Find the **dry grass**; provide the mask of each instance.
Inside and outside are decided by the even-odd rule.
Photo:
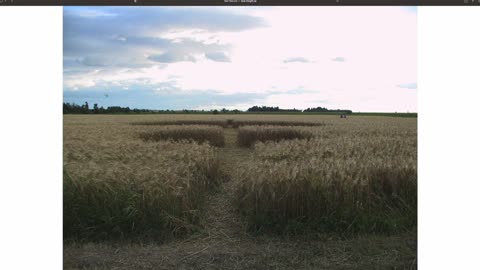
[[[243,126],[307,126],[311,127],[316,126],[322,126],[326,124],[321,122],[314,123],[316,122],[295,121],[288,121],[266,120],[241,120],[233,121],[232,119],[232,127],[237,128]]]
[[[152,121],[139,121],[130,123],[133,125],[155,126],[176,125],[213,125],[220,126],[224,128],[230,127],[237,128],[243,126],[253,126],[251,125],[260,126],[307,126],[311,127],[316,126],[322,126],[326,123],[317,122],[295,121],[289,121],[267,120],[242,120],[226,119],[224,120],[174,120]]]
[[[212,126],[212,125],[216,126],[227,127],[229,123],[227,121],[217,120],[166,120],[162,121],[145,121],[133,122],[130,124],[135,125],[140,125],[155,126],[176,125],[207,125]]]
[[[249,147],[253,145],[257,142],[275,141],[276,142],[283,140],[304,139],[312,138],[313,134],[310,130],[303,128],[294,127],[272,126],[245,126],[238,129],[238,133],[237,142],[239,146],[244,147]]]
[[[218,183],[219,174],[215,148],[206,144],[162,142],[143,142],[134,138],[131,128],[97,125],[91,126],[70,126],[64,130],[64,181],[63,185],[64,217],[64,238],[85,239],[97,240],[102,239],[123,238],[133,236],[161,239],[167,236],[182,234],[188,231],[195,230],[199,220],[199,213],[208,190]]]
[[[221,147],[225,145],[224,132],[222,128],[215,126],[188,125],[172,125],[168,126],[165,126],[147,129],[149,130],[138,133],[140,138],[145,141],[160,141],[164,140],[183,141],[194,141],[200,143],[208,142],[210,144],[214,146]]]
[[[132,245],[87,244],[79,245],[67,245],[64,249],[64,269],[153,269],[158,270],[181,269],[221,269],[304,270],[323,269],[334,270],[357,269],[361,270],[382,269],[392,269],[412,270],[416,269],[416,244],[415,237],[402,235],[389,237],[381,236],[368,236],[344,240],[327,237],[322,238],[276,237],[255,237],[237,242],[211,242],[202,238],[201,241],[191,242],[178,241],[157,245],[136,244]]]
[[[246,161],[238,171],[236,182],[236,202],[239,210],[247,219],[251,229],[256,231],[303,232],[307,229],[326,232],[356,233],[361,232],[383,232],[394,233],[415,230],[416,226],[417,192],[416,133],[407,131],[399,134],[396,129],[378,129],[374,132],[368,132],[371,125],[334,136],[327,135],[323,129],[318,131],[319,138],[308,140],[285,141],[277,143],[256,144],[253,159]]]

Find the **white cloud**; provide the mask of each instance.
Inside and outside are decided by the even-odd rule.
[[[97,10],[84,10],[82,11],[77,13],[78,16],[83,17],[91,18],[102,17],[113,17],[117,16],[117,14],[103,11]]]
[[[331,60],[333,61],[340,62],[344,62],[347,60],[343,57],[336,57]]]
[[[307,63],[311,62],[307,59],[303,57],[290,57],[292,58],[288,58],[283,61],[285,63],[292,63],[297,62],[303,63]]]
[[[417,89],[417,83],[405,83],[397,85],[399,88],[416,89]]]
[[[142,82],[147,88],[149,83],[156,89],[160,83],[169,82],[176,87],[174,91],[214,90],[222,94],[276,92],[263,100],[266,104],[289,108],[298,108],[322,106],[367,111],[416,111],[416,85],[407,82],[417,82],[416,59],[416,13],[397,7],[284,7],[265,8],[259,7],[239,10],[235,12],[260,17],[268,27],[246,28],[241,31],[215,30],[192,28],[172,28],[156,33],[156,38],[182,43],[186,38],[195,42],[177,51],[169,52],[158,48],[161,53],[152,53],[151,49],[145,49],[144,54],[155,65],[127,70],[114,68],[100,72],[65,76],[65,87],[70,88],[90,87],[103,84],[118,84],[124,87]],[[225,51],[211,50],[203,53],[197,48],[200,44],[229,46]],[[309,92],[287,93],[296,89],[305,89]],[[85,58],[91,65],[104,63]],[[126,36],[116,36],[119,41],[130,40]],[[411,88],[411,92],[400,88]]]

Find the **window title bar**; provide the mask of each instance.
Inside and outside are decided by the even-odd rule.
[[[475,6],[480,5],[480,0],[0,0],[0,6]]]

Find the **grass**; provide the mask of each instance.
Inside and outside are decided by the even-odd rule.
[[[147,131],[140,132],[138,136],[145,141],[160,141],[164,140],[183,141],[194,141],[200,143],[206,142],[214,146],[221,147],[225,145],[224,132],[222,128],[215,126],[187,125],[170,125],[168,126],[163,126],[159,128],[152,128]]]
[[[239,146],[244,147],[251,147],[257,142],[275,141],[276,142],[283,140],[303,139],[310,138],[313,136],[312,132],[308,130],[294,127],[286,126],[245,126],[238,129],[238,133],[237,142]]]

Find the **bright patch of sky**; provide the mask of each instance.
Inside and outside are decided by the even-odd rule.
[[[416,9],[401,7],[170,7],[64,7],[64,102],[82,103],[86,101],[104,106],[117,105],[153,109],[210,109],[214,108],[245,109],[254,105],[278,106],[285,108],[327,107],[333,109],[341,108],[356,111],[417,111],[417,86]]]

